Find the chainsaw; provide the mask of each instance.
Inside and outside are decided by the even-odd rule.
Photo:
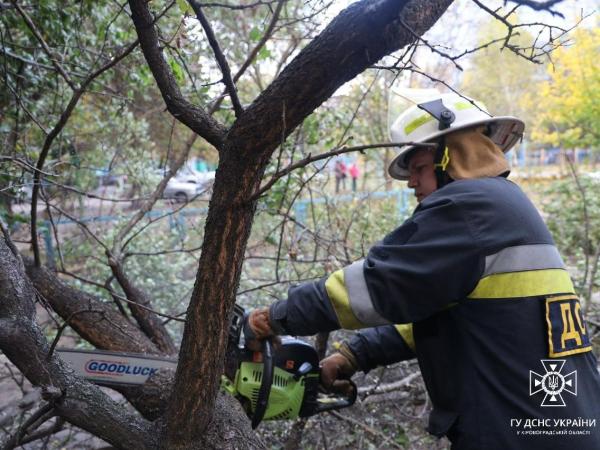
[[[319,383],[320,377],[319,359],[316,350],[306,342],[287,336],[282,336],[280,343],[275,347],[270,339],[262,340],[262,352],[256,352],[246,348],[243,339],[244,310],[236,304],[230,325],[224,372],[221,381],[221,389],[239,400],[255,428],[264,420],[285,420],[312,416],[319,413],[349,407],[355,403],[357,392],[356,385],[349,380],[351,391],[343,395],[325,391]],[[143,385],[149,377],[162,368],[175,369],[178,362],[174,359],[139,354],[90,350],[56,349],[62,359],[71,365],[75,372],[90,381],[103,386]]]

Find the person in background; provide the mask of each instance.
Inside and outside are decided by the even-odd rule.
[[[335,191],[337,195],[340,191],[340,184],[345,191],[345,182],[347,175],[347,168],[342,160],[337,160],[335,164],[334,170],[335,174],[336,186]]]
[[[352,179],[352,191],[355,192],[357,191],[357,180],[360,175],[360,170],[356,161],[354,162],[353,162],[349,169],[349,173]]]

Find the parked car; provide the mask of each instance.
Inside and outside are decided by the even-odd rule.
[[[204,190],[201,184],[197,183],[196,180],[191,179],[185,180],[181,180],[173,177],[167,184],[163,194],[163,198],[168,199],[174,199],[178,202],[182,203],[187,202],[194,198],[197,195]]]
[[[214,183],[215,175],[215,171],[209,171],[205,172],[195,172],[194,176],[196,180],[201,186],[202,190],[210,191]]]
[[[173,177],[180,181],[184,181],[195,182],[205,188],[209,188],[214,181],[215,175],[215,171],[205,172],[201,172],[189,169],[190,168],[183,168]]]

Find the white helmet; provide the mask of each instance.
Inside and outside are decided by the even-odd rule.
[[[505,154],[522,137],[525,126],[523,122],[515,117],[507,116],[494,117],[489,114],[483,104],[454,93],[438,94],[428,102],[412,106],[399,116],[390,127],[390,133],[393,142],[430,142],[439,137],[455,131],[480,125],[488,125],[489,132],[488,136]],[[405,180],[409,178],[407,155],[418,146],[412,145],[401,146],[397,156],[391,163],[388,169],[389,174],[396,179]]]

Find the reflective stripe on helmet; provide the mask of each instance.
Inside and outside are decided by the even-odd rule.
[[[405,134],[408,135],[417,129],[424,124],[430,121],[435,120],[435,118],[429,114],[424,114],[409,122],[404,129]]]

